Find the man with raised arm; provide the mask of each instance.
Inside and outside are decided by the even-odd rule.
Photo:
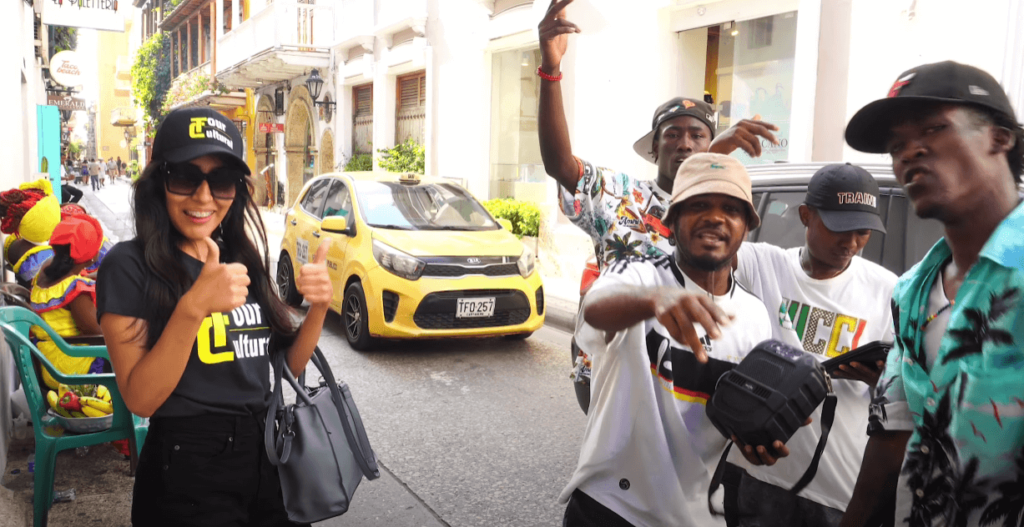
[[[1024,488],[1024,255],[1024,211],[1018,191],[1024,169],[1024,132],[1004,91],[992,76],[977,68],[948,61],[914,67],[899,76],[884,99],[872,102],[853,115],[846,130],[846,142],[859,151],[891,154],[893,170],[919,217],[936,219],[944,225],[945,235],[921,261],[898,280],[891,300],[896,339],[872,402],[864,462],[842,526],[866,526],[870,515],[895,494],[896,526],[1020,526],[1024,512],[1021,499]]]
[[[580,32],[580,28],[563,17],[565,9],[573,0],[553,0],[546,14],[538,26],[542,61],[537,73],[542,79],[539,99],[538,126],[541,154],[546,172],[559,183],[559,206],[568,219],[592,237],[600,270],[616,260],[634,256],[663,256],[672,252],[671,236],[662,221],[677,172],[684,160],[697,153],[708,152],[727,154],[739,148],[755,157],[761,154],[761,137],[778,144],[772,130],[779,130],[775,125],[755,120],[742,120],[715,138],[714,109],[700,96],[693,98],[675,97],[655,109],[651,130],[633,144],[634,151],[657,166],[656,180],[641,179],[592,164],[573,155],[559,81],[562,77],[560,66],[568,45],[569,35]],[[588,406],[589,393],[585,368],[577,368],[576,387],[581,406]],[[582,349],[579,364],[588,363],[592,348],[588,343],[578,342]]]
[[[751,202],[751,183],[743,165],[726,155],[703,153],[684,161],[663,217],[675,240],[675,249],[665,256],[623,258],[610,265],[595,283],[584,304],[585,328],[604,337],[593,372],[592,404],[576,470],[559,499],[567,505],[563,525],[567,527],[673,526],[700,527],[725,524],[723,518],[711,516],[706,499],[711,477],[727,441],[705,416],[705,406],[719,378],[759,343],[771,337],[768,314],[761,301],[735,283],[730,264],[749,230],[761,223]],[[763,448],[742,447],[747,459],[774,464]],[[789,452],[778,440],[773,446],[783,456]]]

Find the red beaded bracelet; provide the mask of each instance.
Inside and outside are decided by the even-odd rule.
[[[537,72],[538,76],[544,80],[552,82],[556,82],[562,80],[563,74],[560,73],[557,77],[549,75],[542,71],[541,67],[538,67]]]

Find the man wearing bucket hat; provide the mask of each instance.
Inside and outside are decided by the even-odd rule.
[[[846,141],[863,152],[891,154],[894,173],[920,217],[937,219],[944,224],[945,237],[937,242],[922,261],[899,279],[891,299],[896,341],[876,390],[867,429],[870,436],[855,491],[842,526],[869,525],[868,516],[895,496],[895,525],[1020,525],[1020,497],[1024,482],[1024,414],[1021,388],[1024,336],[1024,213],[1018,190],[1024,163],[1024,132],[1003,89],[991,75],[974,67],[947,61],[915,67],[899,75],[884,99],[874,101],[857,112],[847,126]]]
[[[577,468],[559,500],[567,505],[563,526],[693,526],[724,525],[724,519],[713,517],[707,507],[707,493],[713,470],[727,442],[705,416],[704,407],[719,377],[762,341],[771,337],[770,321],[763,302],[739,286],[732,277],[731,262],[749,230],[761,223],[752,204],[750,179],[741,163],[723,154],[696,154],[683,162],[664,216],[676,244],[672,253],[653,258],[628,257],[611,264],[594,285],[584,304],[582,331],[602,334],[601,360],[594,363],[591,407]],[[685,323],[693,303],[699,304],[707,327]],[[740,323],[728,325],[730,312]],[[783,444],[773,445],[785,454]]]
[[[639,255],[658,257],[672,252],[672,238],[662,219],[669,202],[674,179],[681,164],[692,155],[703,152],[727,154],[739,148],[756,157],[761,154],[761,139],[778,143],[771,131],[779,129],[771,124],[755,120],[742,120],[716,137],[716,120],[713,107],[701,98],[674,97],[655,109],[650,128],[632,147],[637,154],[657,166],[657,176],[655,180],[637,178],[575,157],[570,143],[569,130],[562,101],[560,62],[567,48],[569,34],[581,31],[576,25],[564,18],[564,10],[573,0],[552,0],[546,15],[538,25],[543,63],[536,73],[542,78],[539,97],[538,128],[541,153],[546,172],[559,183],[559,207],[568,219],[591,237],[600,270],[618,259]],[[581,349],[573,376],[578,399],[585,412],[589,402],[587,365],[593,357],[590,345],[577,341]]]
[[[879,212],[879,185],[865,169],[847,163],[826,165],[811,177],[803,204],[782,214],[798,213],[804,228],[805,245],[787,249],[764,243],[743,243],[737,254],[736,281],[763,301],[776,316],[772,318],[773,337],[824,361],[874,341],[892,342],[892,316],[885,299],[890,299],[897,277],[881,266],[857,256],[870,239],[872,230],[886,233]],[[820,437],[820,427],[802,427],[787,443],[791,458],[774,466],[752,464],[734,452],[722,483],[726,486],[725,510],[738,527],[802,526],[819,527],[838,525],[853,493],[867,439],[865,432],[872,387],[876,384],[882,363],[869,365],[853,363],[834,375],[833,386],[838,402],[831,433],[814,479],[797,495],[790,492],[810,464]],[[822,421],[820,407],[811,417],[815,421]]]

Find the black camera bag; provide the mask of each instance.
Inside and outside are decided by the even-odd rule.
[[[753,446],[764,446],[773,457],[777,454],[771,446],[777,439],[785,444],[824,400],[820,426],[822,431],[812,462],[801,478],[790,491],[795,494],[801,491],[814,477],[833,422],[837,400],[832,390],[831,381],[823,366],[813,355],[775,340],[768,340],[759,344],[734,368],[720,377],[714,393],[706,406],[707,417],[726,438],[731,439],[734,435],[743,443]],[[723,453],[709,489],[709,499],[720,484],[726,459],[732,445],[731,441]]]

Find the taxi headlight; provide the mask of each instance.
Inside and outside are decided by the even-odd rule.
[[[517,266],[521,276],[525,278],[531,275],[534,271],[536,258],[532,250],[525,246],[523,252],[517,261]]]
[[[376,240],[372,241],[372,252],[375,259],[381,267],[398,276],[411,280],[417,280],[421,275],[425,267],[425,262],[395,248]]]

